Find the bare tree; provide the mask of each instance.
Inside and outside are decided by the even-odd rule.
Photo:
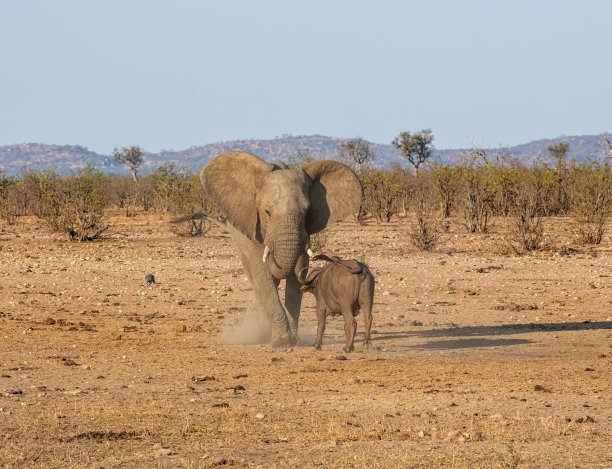
[[[113,155],[114,161],[120,164],[123,164],[128,167],[131,171],[134,182],[137,182],[137,169],[142,165],[143,161],[144,153],[142,149],[138,146],[132,146],[128,148],[124,147],[120,150],[116,148],[113,151]]]
[[[554,178],[554,183],[549,193],[551,197],[550,201],[554,203],[555,209],[560,213],[567,211],[570,203],[568,182],[569,170],[566,159],[566,156],[570,148],[568,141],[558,141],[548,146],[547,148],[549,155],[555,162],[555,171],[551,174]]]
[[[375,153],[371,148],[369,144],[360,137],[353,139],[349,139],[342,142],[337,146],[336,153],[339,160],[344,162],[354,169],[355,169],[357,173],[361,173],[363,169],[368,169],[372,164],[375,157]]]
[[[413,165],[415,174],[418,174],[418,170],[419,166],[430,158],[433,154],[433,150],[431,145],[434,139],[431,129],[425,129],[412,134],[409,132],[401,132],[391,143],[401,152],[401,156],[409,161]]]
[[[558,141],[548,146],[547,150],[550,156],[555,159],[558,168],[565,162],[565,158],[570,148],[570,144],[566,141]]]

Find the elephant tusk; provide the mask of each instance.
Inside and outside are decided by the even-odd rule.
[[[309,245],[306,250],[307,255],[311,258],[312,258],[314,254]]]
[[[262,259],[264,263],[266,263],[268,259],[270,253],[270,249],[269,246],[266,245],[264,249],[263,255]]]

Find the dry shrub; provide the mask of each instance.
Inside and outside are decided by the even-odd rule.
[[[542,197],[542,186],[541,181],[536,178],[533,172],[524,170],[519,172],[515,173],[515,179],[512,185],[513,189],[509,204],[512,217],[511,228],[508,235],[510,244],[516,252],[525,251],[529,252],[542,248],[543,236],[542,214],[543,210]]]
[[[412,246],[418,250],[427,251],[432,251],[439,244],[443,230],[440,220],[436,219],[435,215],[432,211],[419,209],[416,213],[415,219],[409,230],[408,235]]]
[[[493,213],[498,216],[509,216],[513,209],[513,201],[517,187],[517,182],[520,177],[520,173],[528,171],[519,161],[501,156],[495,163],[490,165],[490,170],[492,174],[492,179],[495,186],[495,194],[493,204]]]
[[[68,234],[70,240],[87,241],[98,238],[108,227],[103,225],[104,211],[107,201],[104,195],[104,187],[107,181],[106,177],[92,165],[88,165],[73,176],[58,176],[53,169],[39,173],[35,172],[28,173],[25,181],[36,198],[35,213],[45,224],[51,230]]]
[[[377,169],[367,169],[360,172],[360,177],[364,192],[364,201],[362,205],[364,211],[371,214],[381,222],[389,222],[392,216],[397,213],[397,202],[400,197],[403,188],[399,181],[398,172],[387,172]]]
[[[134,217],[141,210],[148,212],[153,203],[153,198],[151,188],[150,177],[141,177],[134,182],[131,176],[118,175],[114,175],[110,177],[108,188],[108,198],[111,203],[124,212],[126,217]]]
[[[185,216],[183,222],[173,225],[172,232],[182,236],[201,236],[208,232],[212,225],[208,216],[214,216],[218,211],[205,192],[200,182],[198,175],[185,172],[184,167],[178,168],[172,163],[157,168],[151,176],[151,190],[156,199],[156,208],[161,211]],[[198,217],[188,217],[193,213],[206,214],[206,216]]]
[[[210,219],[207,215],[202,212],[197,212],[190,215],[169,221],[174,226],[171,226],[171,231],[180,236],[189,237],[202,236],[210,230],[214,221]]]
[[[546,216],[558,216],[567,214],[570,209],[570,179],[571,175],[565,160],[558,160],[554,167],[546,163],[539,164],[534,169],[536,176],[541,180],[543,188],[542,194],[543,202],[543,209]]]
[[[593,159],[590,159],[579,164],[575,164],[571,172],[572,184],[571,209],[572,215],[577,224],[577,239],[580,244],[600,244],[606,232],[606,223],[611,211],[612,187],[612,172],[608,163],[602,163]]]
[[[597,245],[601,243],[606,232],[605,224],[607,217],[601,217],[595,220],[587,220],[584,218],[578,218],[577,221],[578,225],[577,230],[577,238],[579,244],[586,245]]]
[[[447,164],[435,164],[432,169],[432,175],[434,179],[435,185],[438,191],[441,203],[441,212],[443,217],[446,218],[450,216],[453,209],[457,202],[457,197],[460,191],[461,186],[460,184],[461,180],[459,168],[455,166],[451,166]]]
[[[18,204],[15,202],[19,199],[16,196],[20,185],[21,185],[19,180],[13,176],[5,176],[1,170],[0,173],[0,215],[10,226],[15,224],[20,213]]]
[[[176,167],[173,162],[158,167],[151,176],[151,180],[152,190],[156,199],[156,209],[162,212],[168,212],[178,214],[187,214],[196,211],[195,203],[198,197],[194,194],[190,179],[181,169]]]
[[[433,181],[426,175],[421,173],[416,177],[412,193],[412,205],[414,209],[415,219],[411,224],[408,233],[411,245],[418,250],[427,251],[433,250],[439,243],[443,231],[439,215],[439,204],[436,195]]]
[[[493,164],[486,160],[485,152],[476,150],[468,157],[462,159],[458,167],[462,183],[460,202],[463,209],[464,224],[468,232],[487,232],[490,227],[489,222],[493,212],[493,208],[496,192],[496,187],[493,169]]]

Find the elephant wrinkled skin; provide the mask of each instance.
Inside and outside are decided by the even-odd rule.
[[[227,218],[231,234],[254,292],[256,304],[266,315],[270,323],[272,344],[277,346],[292,345],[296,343],[302,294],[297,276],[301,269],[308,266],[309,236],[322,230],[330,223],[338,221],[357,211],[362,201],[362,190],[359,180],[348,167],[336,161],[326,160],[300,164],[298,169],[290,169],[282,164],[270,164],[250,153],[241,151],[231,151],[218,156],[203,169],[200,176],[204,188]],[[281,278],[286,280],[284,308],[279,298],[278,287]]]

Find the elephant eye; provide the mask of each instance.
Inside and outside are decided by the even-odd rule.
[[[265,211],[266,215],[270,216],[271,214],[271,212],[267,209],[263,210]]]

